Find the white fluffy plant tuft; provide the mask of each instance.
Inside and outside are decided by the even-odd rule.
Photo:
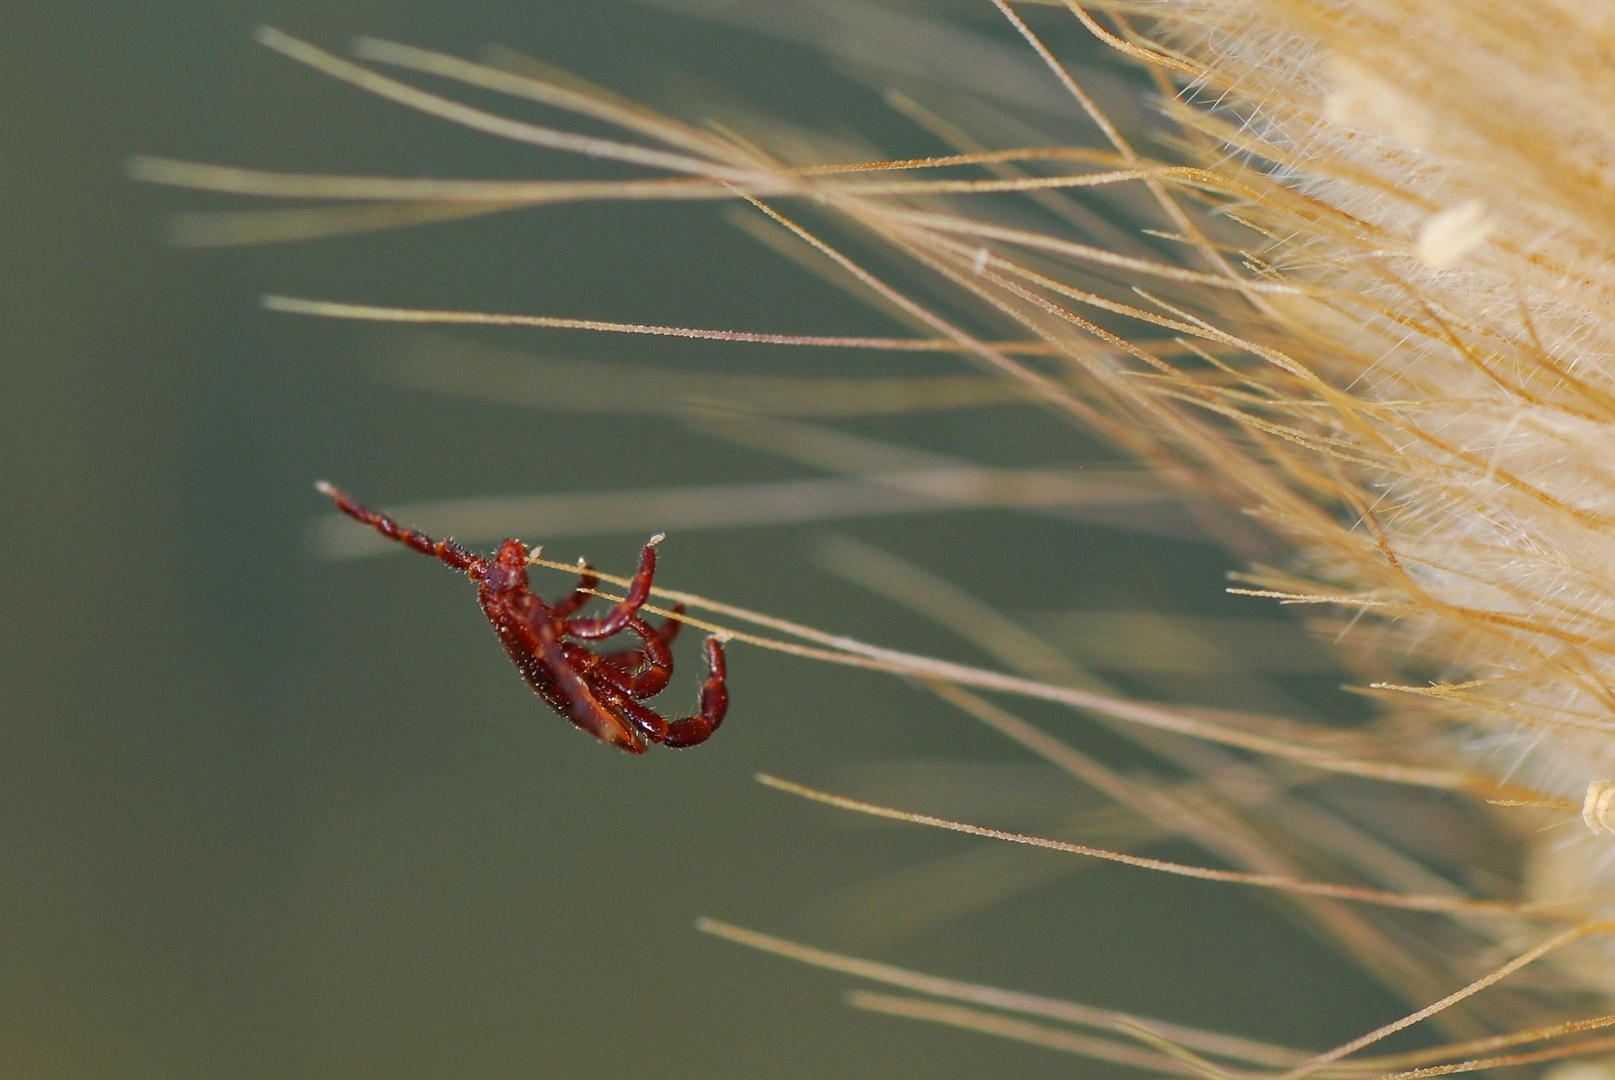
[[[1337,496],[1343,507],[1324,528],[1282,529],[1312,557],[1319,577],[1394,621],[1400,636],[1439,669],[1428,683],[1400,688],[1445,705],[1462,743],[1488,768],[1579,804],[1590,786],[1615,773],[1615,276],[1615,114],[1605,105],[1614,86],[1615,10],[1599,4],[1469,1],[1416,5],[1371,2],[1168,5],[1156,30],[1201,71],[1199,93],[1245,121],[1238,135],[1249,169],[1276,179],[1245,212],[1277,240],[1262,254],[1294,280],[1321,287],[1316,313],[1290,306],[1295,323],[1276,329],[1288,354],[1349,396],[1337,405],[1285,394],[1289,418],[1309,416],[1332,481],[1317,496]],[[1608,840],[1553,831],[1542,844],[1564,850],[1535,885],[1544,891],[1602,892],[1615,861]]]

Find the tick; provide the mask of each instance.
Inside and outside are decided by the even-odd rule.
[[[656,563],[655,547],[663,537],[653,537],[642,549],[639,566],[624,597],[599,617],[577,617],[599,579],[584,564],[573,592],[550,604],[530,590],[527,572],[529,548],[517,539],[506,539],[490,559],[481,558],[450,540],[437,541],[361,504],[323,481],[315,487],[333,500],[338,510],[413,550],[439,559],[477,584],[479,605],[523,679],[551,708],[597,739],[633,754],[645,753],[650,742],[682,749],[705,742],[724,720],[728,702],[724,651],[718,639],[709,637],[702,643],[708,676],[701,687],[699,713],[670,721],[642,703],[667,687],[674,666],[669,646],[680,627],[681,604],[660,628],[654,628],[637,616],[650,594]],[[626,632],[638,638],[637,647],[597,653],[584,643],[600,642]]]

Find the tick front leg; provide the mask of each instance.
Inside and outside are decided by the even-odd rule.
[[[370,509],[323,480],[315,484],[318,491],[330,498],[339,511],[360,522],[370,526],[383,535],[421,553],[435,557],[454,568],[463,572],[486,562],[450,540],[437,541],[420,532],[400,525],[387,515]]]
[[[642,550],[639,569],[631,580],[626,596],[603,616],[598,618],[566,619],[560,631],[565,635],[584,640],[596,640],[610,637],[626,629],[629,622],[648,599],[656,567],[655,545],[661,542],[664,537],[660,533],[647,543]]]
[[[699,715],[674,720],[669,724],[665,745],[676,748],[690,747],[705,742],[722,723],[728,707],[725,655],[721,644],[716,638],[708,637],[703,646],[709,674],[701,689]]]

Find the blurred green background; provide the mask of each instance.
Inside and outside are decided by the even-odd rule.
[[[896,154],[934,149],[814,50],[628,3],[394,0],[48,4],[21,0],[0,15],[0,229],[5,637],[0,724],[0,1072],[14,1077],[1026,1076],[1121,1074],[1044,1051],[856,1012],[838,1003],[848,980],[747,952],[692,929],[700,914],[920,968],[1308,1046],[1345,1038],[1391,1015],[1392,1002],[1252,896],[1116,869],[1046,874],[993,908],[945,917],[868,935],[837,913],[887,875],[964,855],[981,841],[867,825],[756,787],[754,770],[866,793],[936,784],[998,792],[978,820],[1036,830],[1091,797],[901,681],[733,648],[731,721],[706,748],[631,759],[589,743],[527,692],[487,632],[464,580],[414,557],[321,563],[303,542],[322,476],[373,502],[796,478],[813,471],[708,439],[671,421],[538,412],[421,393],[376,378],[378,330],[263,313],[261,292],[780,331],[905,333],[727,226],[717,206],[565,206],[399,233],[239,251],[174,251],[160,241],[168,212],[224,204],[131,184],[122,164],[135,151],[270,168],[434,176],[561,176],[578,165],[455,130],[332,83],[252,44],[252,26],[264,21],[336,49],[360,31],[467,55],[495,41],[657,102],[707,82],[804,125],[861,129]],[[1102,609],[1252,615],[1222,595],[1223,558],[1211,548],[1022,514],[962,512],[858,521],[844,527],[1009,610]],[[810,528],[680,532],[662,548],[664,583],[887,644],[983,663],[950,635],[816,569],[802,552]],[[1078,434],[1025,408],[843,424],[844,430],[1003,465],[1102,461]],[[555,355],[703,369],[906,373],[910,361],[554,333],[482,337]],[[614,535],[552,542],[548,553],[627,567],[641,537]],[[1079,717],[1026,707],[1025,713],[1120,760],[1114,742],[1085,736]],[[693,700],[692,655],[665,702]],[[974,7],[980,32],[1011,42]]]

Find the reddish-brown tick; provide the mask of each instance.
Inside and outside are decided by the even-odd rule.
[[[435,557],[477,582],[479,604],[522,677],[554,710],[600,740],[630,753],[645,753],[648,742],[683,748],[703,743],[720,725],[727,710],[725,655],[718,639],[710,637],[703,642],[708,675],[701,689],[699,714],[670,721],[640,702],[665,689],[674,666],[668,646],[679,629],[679,605],[661,629],[651,627],[637,616],[649,596],[655,570],[657,537],[645,545],[625,597],[598,618],[573,617],[587,602],[598,580],[585,565],[573,593],[550,605],[530,591],[527,573],[529,550],[522,542],[507,538],[490,560],[475,555],[450,540],[436,541],[360,504],[323,481],[316,486],[344,513],[418,552]],[[596,654],[579,642],[600,641],[630,631],[640,639],[638,647]]]

